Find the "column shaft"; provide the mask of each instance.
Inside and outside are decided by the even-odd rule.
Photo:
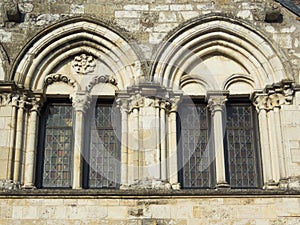
[[[29,120],[28,127],[27,142],[25,160],[25,166],[24,187],[26,188],[30,188],[34,187],[35,166],[36,152],[36,141],[37,127],[38,117],[38,113],[35,108],[34,110],[31,110]]]
[[[24,108],[25,102],[21,100],[19,103],[19,107],[17,115],[17,120],[16,135],[15,154],[14,169],[14,173],[13,178],[14,182],[20,182],[21,174],[22,153],[23,142],[24,120]]]

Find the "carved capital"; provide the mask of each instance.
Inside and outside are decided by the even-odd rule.
[[[12,100],[13,96],[13,94],[9,93],[1,93],[0,96],[0,104],[1,106],[5,106],[9,104]]]
[[[180,98],[178,97],[173,97],[175,98],[170,98],[169,104],[168,104],[170,108],[169,111],[169,113],[177,112],[178,107],[180,100]]]
[[[260,112],[262,110],[267,110],[268,108],[267,106],[267,102],[268,96],[264,94],[258,94],[254,97],[253,101],[253,105],[255,106],[257,112]]]
[[[139,108],[144,106],[145,98],[145,97],[138,93],[134,95],[130,98],[129,109],[129,111],[131,111],[135,109],[139,109]]]
[[[210,96],[208,102],[208,107],[211,111],[213,116],[216,111],[223,111],[225,108],[225,104],[227,101],[228,100],[226,95],[222,95],[216,96],[218,95],[212,95],[214,96]]]
[[[88,108],[90,104],[90,97],[85,93],[76,93],[76,94],[72,100],[72,105],[76,112],[77,111],[85,112]]]
[[[128,101],[127,99],[119,98],[115,101],[117,102],[117,107],[121,110],[119,111],[124,112],[128,113],[129,109],[128,111]]]

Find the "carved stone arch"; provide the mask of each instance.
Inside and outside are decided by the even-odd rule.
[[[85,54],[94,58],[96,62],[107,69],[109,75],[114,75],[118,80],[118,88],[123,89],[138,82],[139,77],[143,74],[140,69],[140,56],[134,41],[122,34],[120,30],[105,22],[85,17],[76,17],[53,25],[42,31],[27,44],[19,55],[13,66],[13,71],[10,75],[12,79],[18,84],[23,85],[26,89],[37,90],[42,88],[45,77],[49,74],[58,73],[66,74],[66,72],[60,70],[63,65],[72,65],[72,61],[78,56]],[[80,78],[74,69],[69,66],[69,72],[72,79],[77,80],[79,90],[84,90],[83,84],[79,82]],[[93,76],[99,75],[100,71],[94,70]]]
[[[225,80],[222,86],[222,90],[230,90],[230,93],[238,92],[239,93],[249,93],[253,91],[255,87],[254,85],[255,81],[254,80],[251,76],[243,74],[233,74]]]
[[[175,90],[183,88],[181,86],[182,75],[189,74],[194,77],[198,76],[200,80],[205,81],[209,86],[219,90],[224,88],[224,83],[234,74],[246,74],[252,82],[251,85],[256,89],[263,89],[266,84],[270,84],[278,82],[284,79],[289,79],[293,80],[293,74],[289,63],[286,56],[278,49],[273,44],[261,31],[246,22],[231,17],[213,14],[207,16],[196,18],[186,22],[179,28],[171,32],[163,41],[157,51],[153,66],[151,72],[152,80],[160,83]],[[228,66],[226,70],[226,62]]]

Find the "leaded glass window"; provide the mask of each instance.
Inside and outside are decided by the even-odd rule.
[[[184,189],[185,188],[208,188],[213,186],[214,163],[213,154],[209,147],[209,121],[207,108],[205,104],[183,103],[180,107],[178,114],[178,121],[181,121],[178,125],[180,131],[178,159],[180,171],[179,173],[180,181]]]
[[[231,187],[236,188],[253,188],[261,186],[260,158],[258,147],[257,122],[255,115],[256,115],[251,104],[227,104],[227,111],[226,138],[226,147],[228,172],[228,176],[229,182]]]
[[[44,133],[44,144],[42,176],[42,187],[47,187],[52,188],[56,187],[62,188],[71,187],[72,163],[71,159],[73,146],[73,130],[72,128],[73,118],[72,108],[71,104],[59,104],[53,103],[47,105],[45,112],[44,124],[45,128]]]
[[[120,159],[121,155],[120,148],[120,143],[112,122],[112,118],[117,118],[113,115],[117,112],[113,109],[111,104],[96,104],[91,121],[90,132],[90,142],[89,163],[89,179],[88,183],[89,188],[118,188],[120,181]]]

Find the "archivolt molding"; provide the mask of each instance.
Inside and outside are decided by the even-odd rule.
[[[287,78],[292,79],[291,74],[291,70],[284,55],[276,49],[266,37],[251,26],[239,20],[219,15],[210,15],[210,16],[194,19],[190,21],[180,28],[170,34],[161,45],[157,52],[154,65],[151,72],[152,79],[174,89],[180,89],[181,80],[183,75],[189,72],[190,68],[200,63],[204,60],[212,55],[223,55],[233,60],[244,68],[251,78],[243,81],[252,83],[255,89],[262,89],[267,84],[275,83]],[[200,78],[213,87],[213,81],[210,77],[199,74]]]
[[[85,54],[90,55],[100,62],[107,66],[110,71],[119,79],[118,84],[120,89],[135,83],[142,72],[137,70],[136,66],[140,61],[135,49],[130,42],[118,33],[109,25],[84,18],[76,18],[61,23],[51,27],[41,32],[37,37],[30,41],[19,56],[14,65],[14,69],[11,75],[12,80],[28,89],[34,90],[42,88],[43,81],[47,75],[53,73],[55,68],[63,62],[69,59],[73,59],[77,55]]]
[[[234,84],[235,83],[240,82],[249,84],[254,90],[255,84],[253,83],[255,83],[254,79],[248,75],[240,74],[234,74],[232,75],[228,78],[227,78],[223,84],[222,89],[224,90],[228,90],[230,86]]]

